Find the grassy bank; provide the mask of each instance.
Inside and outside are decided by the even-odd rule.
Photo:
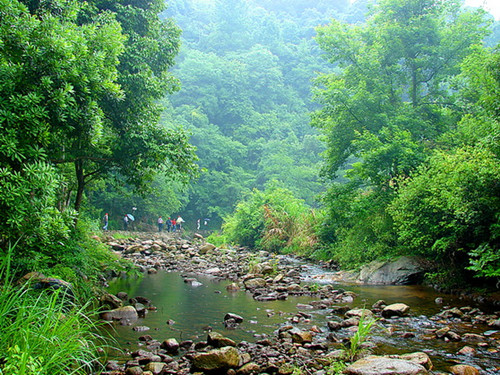
[[[126,270],[126,263],[120,260],[101,244],[89,235],[83,236],[80,233],[78,242],[75,238],[65,243],[67,252],[38,263],[39,269],[27,269],[23,267],[28,261],[22,257],[22,250],[11,245],[1,259],[0,268],[0,375],[23,375],[86,374],[97,371],[101,365],[97,359],[102,355],[101,350],[108,342],[98,334],[97,304],[96,297],[99,293],[99,280],[107,269]],[[40,271],[46,278],[57,278],[61,284],[40,284]],[[20,275],[27,271],[38,271],[32,279],[20,281]]]

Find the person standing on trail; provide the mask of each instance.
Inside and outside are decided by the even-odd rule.
[[[180,232],[182,229],[182,224],[184,221],[180,215],[179,215],[176,221],[177,225],[177,228]]]
[[[167,232],[171,232],[172,230],[172,224],[171,219],[169,216],[166,222],[167,228]]]
[[[108,213],[105,213],[103,220],[104,223],[103,230],[106,231],[108,230],[108,221],[109,223]]]
[[[157,221],[158,227],[158,231],[161,232],[163,228],[164,223],[162,217],[163,216],[159,216],[158,220]]]
[[[176,224],[177,226],[176,221],[177,220],[173,219],[171,220],[172,226],[172,231],[175,232],[176,232]]]
[[[125,215],[123,219],[123,222],[124,230],[127,231],[129,222],[129,219],[127,215]]]

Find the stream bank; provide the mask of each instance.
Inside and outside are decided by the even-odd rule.
[[[419,371],[438,373],[460,371],[452,365],[465,365],[489,375],[498,372],[498,314],[489,313],[444,296],[433,298],[426,310],[419,307],[423,291],[420,287],[384,288],[390,292],[386,301],[377,300],[376,288],[370,288],[370,296],[358,286],[348,287],[332,283],[306,282],[321,272],[321,268],[290,257],[278,256],[263,252],[255,253],[242,249],[217,249],[199,238],[191,241],[148,233],[148,239],[136,237],[125,240],[106,239],[110,246],[124,257],[131,259],[145,274],[143,281],[120,279],[131,287],[127,292],[116,290],[112,294],[123,298],[114,307],[114,314],[106,317],[114,323],[117,332],[127,332],[123,355],[118,355],[107,364],[109,374],[127,374],[144,372],[180,374],[193,372],[220,373],[290,374],[295,370],[318,375],[327,373],[358,327],[360,316],[374,315],[378,320],[367,345],[375,355],[402,355],[413,353],[413,362],[417,362]],[[160,297],[173,289],[178,289],[188,307],[173,319],[177,297],[164,305]],[[394,365],[394,358],[380,357],[364,361],[366,367]],[[202,310],[189,330],[183,324],[191,311],[198,308]],[[118,314],[120,304],[127,305],[128,316]],[[199,364],[210,357],[212,369]],[[150,284],[145,290],[135,288],[142,283]],[[412,303],[404,294],[418,296]],[[206,327],[204,317],[214,314]],[[349,373],[359,373],[359,368],[348,368]],[[410,366],[407,358],[396,363]],[[246,311],[244,306],[254,306],[252,311]],[[151,325],[161,315],[160,324]],[[233,303],[224,305],[226,299]],[[435,369],[430,370],[431,361]]]

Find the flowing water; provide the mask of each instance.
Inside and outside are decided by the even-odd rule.
[[[212,277],[197,275],[197,280],[202,284],[196,287],[185,282],[180,273],[160,271],[137,279],[126,278],[113,281],[108,292],[114,293],[125,291],[130,296],[142,296],[150,299],[157,310],[150,312],[131,326],[114,326],[113,334],[124,353],[112,353],[112,357],[125,360],[125,353],[140,348],[139,336],[147,334],[160,341],[173,337],[180,341],[186,340],[201,341],[206,340],[206,332],[210,329],[220,332],[236,341],[253,341],[269,336],[298,312],[303,311],[310,315],[310,319],[299,324],[306,328],[316,325],[324,332],[319,335],[324,337],[328,334],[327,321],[336,319],[331,313],[331,309],[316,310],[307,305],[318,298],[311,297],[289,297],[284,301],[257,302],[246,291],[226,292],[227,281],[219,281]],[[374,354],[398,354],[425,350],[438,370],[445,371],[451,364],[464,363],[482,368],[485,374],[500,374],[500,348],[479,348],[475,343],[447,342],[435,339],[428,329],[450,325],[449,322],[437,322],[430,319],[444,307],[435,303],[436,297],[442,297],[445,305],[462,307],[466,302],[456,297],[442,295],[429,288],[418,286],[366,286],[337,284],[336,287],[356,292],[357,296],[349,306],[353,308],[371,307],[373,303],[381,299],[388,304],[402,302],[411,307],[411,317],[384,321],[377,325],[371,339],[376,345]],[[500,343],[500,332],[490,331],[486,325],[474,326],[464,321],[451,326],[457,334],[470,333],[493,335]],[[302,265],[304,282],[327,283],[328,277],[317,278],[323,271],[311,265]],[[230,312],[242,316],[245,321],[236,329],[226,329],[223,324],[224,315]],[[466,345],[476,347],[477,355],[470,357],[455,354]],[[133,331],[136,326],[149,326],[149,331]]]

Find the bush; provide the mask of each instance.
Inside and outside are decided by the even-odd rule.
[[[91,299],[98,291],[100,280],[104,272],[113,271],[117,273],[124,271],[131,272],[134,266],[128,261],[122,259],[109,250],[107,246],[91,236],[91,222],[81,217],[78,227],[73,229],[68,236],[42,253],[36,248],[29,248],[26,242],[19,241],[9,250],[11,254],[11,274],[13,278],[18,278],[29,272],[39,272],[48,277],[60,278],[72,284],[76,297],[84,301]],[[9,253],[0,253],[0,259],[8,256]]]
[[[319,232],[321,240],[326,246],[317,253],[318,258],[326,260],[331,258],[345,268],[355,268],[376,259],[391,257],[397,255],[399,250],[391,216],[386,211],[386,207],[392,196],[390,192],[374,189],[369,189],[352,180],[349,184],[332,184],[324,200],[327,212],[325,221]]]
[[[223,226],[223,233],[227,240],[245,246],[276,252],[292,252],[304,255],[311,254],[317,246],[318,242],[315,232],[319,221],[316,217],[316,213],[309,208],[303,201],[295,198],[290,191],[273,183],[264,192],[256,189],[237,205],[234,213],[225,219]]]
[[[85,301],[96,294],[100,280],[104,272],[111,272],[118,273],[122,271],[133,272],[133,266],[131,262],[123,259],[109,250],[108,246],[93,238],[91,230],[92,222],[82,217],[79,221],[77,229],[74,230],[71,236],[64,244],[63,251],[55,255],[45,266],[37,270],[48,276],[61,278],[73,284],[77,295]]]
[[[470,260],[471,265],[466,269],[471,270],[476,272],[476,276],[479,277],[495,278],[500,281],[500,252],[494,249],[488,244],[482,244],[476,249],[474,249],[469,252]],[[498,287],[498,281],[497,283],[497,289]]]
[[[208,242],[218,247],[222,247],[227,246],[231,243],[230,242],[227,237],[227,236],[222,233],[218,231],[216,231],[212,233],[206,238],[207,242]]]
[[[25,164],[18,173],[8,167],[0,168],[0,207],[4,218],[0,222],[0,250],[6,251],[9,245],[8,240],[17,239],[17,245],[15,249],[15,258],[20,268],[29,271],[34,270],[47,263],[48,259],[62,252],[64,248],[63,243],[70,238],[76,215],[74,211],[69,209],[63,212],[57,209],[57,202],[58,190],[61,182],[52,166],[42,162]]]
[[[413,177],[404,183],[390,208],[400,239],[411,253],[443,260],[454,259],[462,269],[469,264],[468,253],[473,257],[473,269],[483,276],[495,277],[498,273],[498,259],[489,255],[498,253],[498,238],[500,238],[500,164],[498,158],[492,153],[480,147],[463,147],[450,152],[439,152],[432,157],[426,167],[421,167]],[[488,265],[494,267],[481,272],[482,265]]]

